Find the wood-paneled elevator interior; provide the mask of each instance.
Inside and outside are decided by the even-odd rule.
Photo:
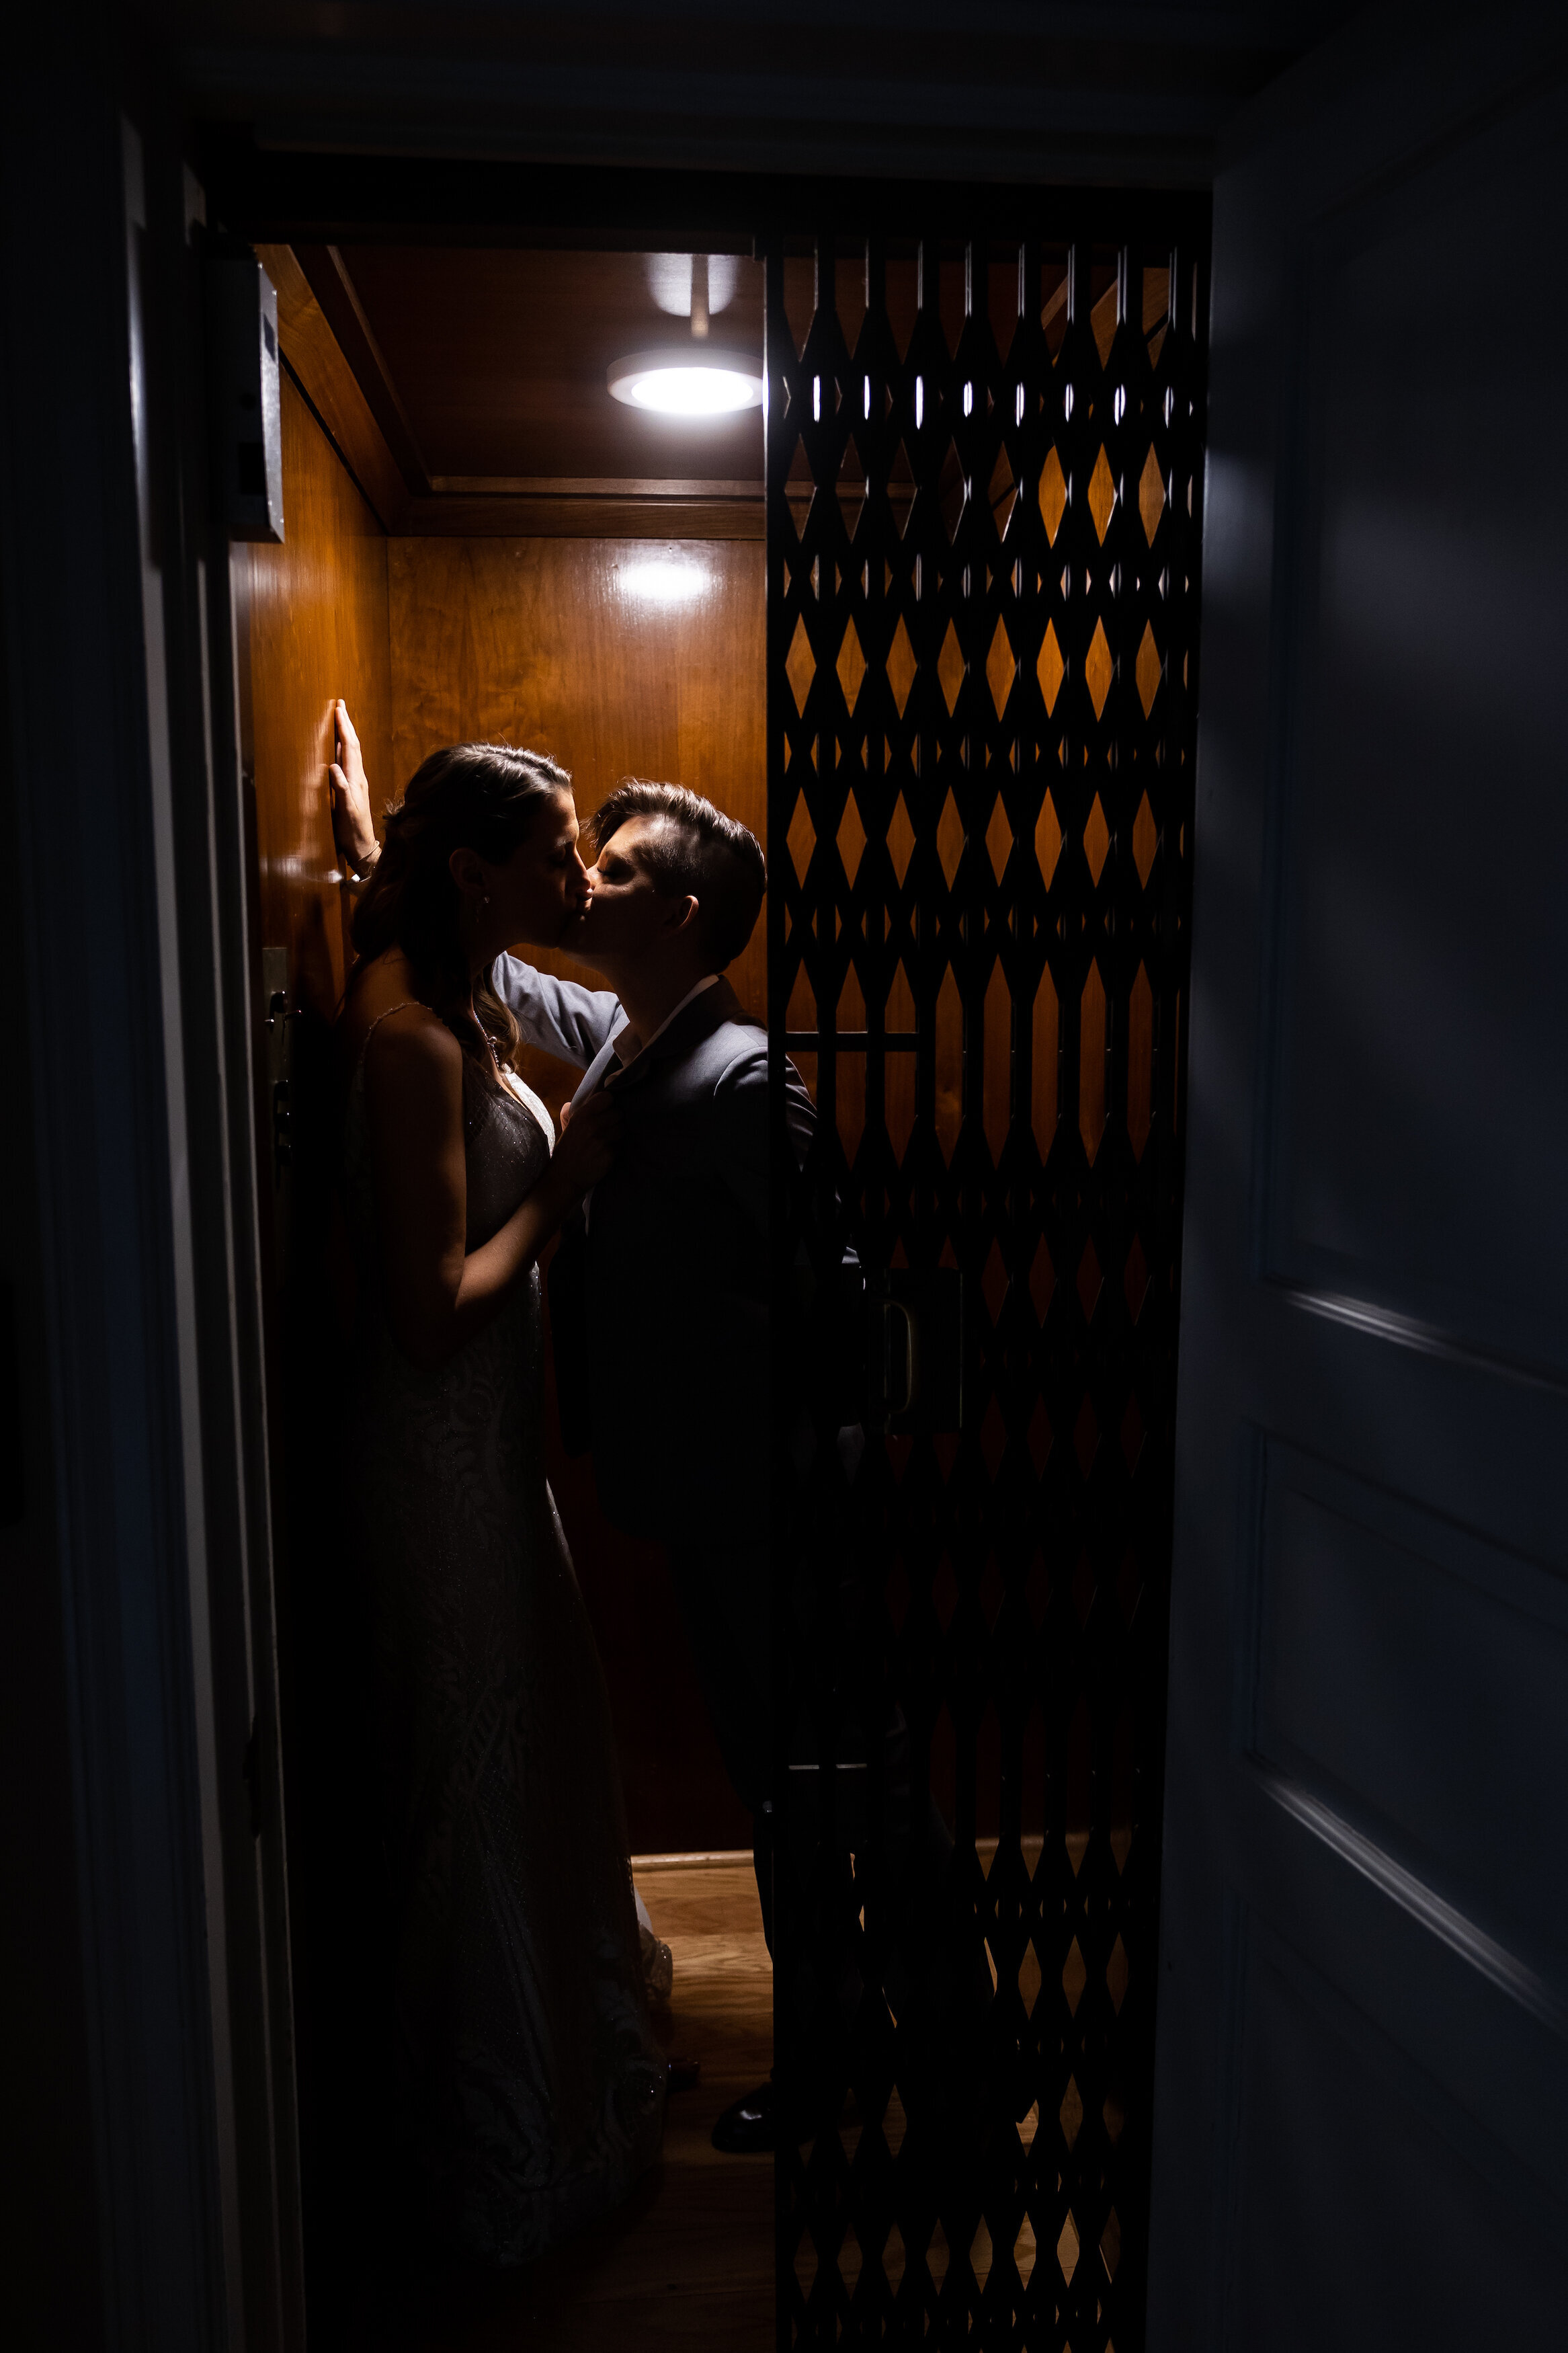
[[[336,1421],[349,1303],[332,1201],[329,1026],[343,987],[349,906],[327,807],[334,696],[348,702],[380,799],[442,743],[500,736],[571,767],[583,817],[627,772],[689,784],[750,825],[771,859],[765,918],[730,977],[769,1033],[775,1092],[790,1054],[820,1113],[803,1167],[773,1120],[774,1379],[805,1376],[775,1429],[773,1514],[775,1984],[754,1936],[751,2058],[778,2057],[780,2097],[830,2104],[817,2154],[780,2147],[776,2204],[759,2168],[702,2234],[750,2284],[722,2312],[726,2343],[771,2341],[771,2303],[830,2328],[841,2295],[914,2311],[944,2294],[949,2245],[969,2248],[964,2297],[1027,2335],[1054,2295],[1079,2339],[1138,2335],[1146,2223],[1192,881],[1207,218],[1201,205],[1095,196],[948,237],[762,237],[763,257],[404,244],[259,246],[279,293],[286,540],[238,555],[243,731],[255,797],[271,1193],[278,1208],[282,1677],[309,2246],[353,2237],[356,2170],[333,2125],[375,2114],[374,2041],[355,2011],[352,1956],[376,1925],[352,1701],[357,1629],[338,1564]],[[739,1848],[750,1825],[724,1778],[659,1556],[615,1536],[597,1513],[587,1464],[563,1459],[552,1408],[551,1471],[606,1671],[635,1854]],[[696,430],[622,410],[607,396],[617,358],[700,330],[763,359],[768,407]],[[925,1828],[920,1940],[897,1950],[894,1830],[907,1798]],[[526,1075],[558,1104],[576,1072],[531,1059]],[[984,2154],[950,2126],[987,2113]]]
[[[642,415],[608,397],[605,368],[620,353],[690,335],[691,256],[260,246],[279,298],[285,533],[282,543],[236,546],[241,700],[256,840],[254,925],[268,1014],[262,1194],[274,1204],[280,1668],[310,2267],[318,2306],[343,2292],[343,2251],[361,2232],[353,2122],[376,2114],[376,2039],[355,2016],[380,1896],[366,1836],[367,1794],[357,1693],[363,1636],[343,1562],[343,1506],[354,1476],[334,1444],[353,1325],[352,1274],[335,1177],[338,1100],[330,1035],[351,964],[351,892],[334,845],[327,785],[338,696],[358,729],[377,816],[432,750],[462,740],[504,741],[547,754],[572,773],[581,818],[628,774],[685,783],[765,837],[763,437],[758,409],[696,426]],[[661,1550],[615,1530],[597,1509],[589,1459],[563,1453],[546,1339],[548,1467],[608,1683],[633,1853],[644,1857],[750,1850],[752,1820],[723,1774]],[[761,351],[762,270],[748,256],[700,259],[714,339]],[[765,924],[729,974],[745,1008],[765,1020]],[[755,2168],[758,2327],[772,2309],[767,2167]],[[525,1049],[521,1073],[557,1113],[581,1073]],[[638,1877],[658,1926],[693,1899],[668,1872]],[[735,2066],[764,2072],[768,1991],[755,1958],[742,1972],[765,2040]],[[749,1855],[723,1883],[744,1914],[756,1911]],[[587,968],[531,949],[535,962],[597,986]]]
[[[627,774],[682,781],[764,835],[761,422],[756,411],[698,428],[633,414],[607,397],[601,349],[652,342],[673,323],[649,293],[679,274],[679,257],[365,252],[308,257],[369,309],[381,364],[371,387],[417,445],[434,491],[411,496],[298,261],[287,248],[260,249],[279,290],[287,539],[249,550],[250,696],[262,944],[287,950],[290,1012],[330,1023],[345,981],[347,892],[338,877],[325,786],[334,696],[343,696],[359,731],[377,807],[395,797],[429,752],[458,740],[503,740],[546,753],[572,772],[581,818]],[[617,1708],[635,1852],[738,1845],[746,1826],[709,1753],[647,1563],[632,1571],[601,1524],[574,1532],[593,1504],[584,1468],[558,1467]],[[765,1020],[764,938],[762,926],[731,976],[744,1006]],[[533,1057],[525,1072],[552,1107],[572,1092],[577,1074]],[[726,257],[729,284],[746,275],[749,340],[760,344],[760,271]],[[660,1737],[640,1747],[633,1728],[653,1706]],[[544,965],[595,983],[587,969],[545,954]],[[510,326],[517,349],[498,349],[498,324]],[[711,486],[698,477],[715,462],[729,471]]]

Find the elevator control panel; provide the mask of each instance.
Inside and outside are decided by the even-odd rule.
[[[275,289],[254,253],[216,253],[207,262],[206,283],[215,459],[223,519],[231,540],[280,543],[284,537],[278,300]]]

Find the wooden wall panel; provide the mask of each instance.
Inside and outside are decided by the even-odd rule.
[[[761,544],[572,539],[401,539],[389,542],[389,590],[394,689],[392,768],[398,790],[428,753],[454,740],[501,739],[547,753],[572,771],[583,817],[628,773],[686,784],[765,836],[763,550]],[[740,997],[759,1019],[765,1015],[764,923],[760,920],[750,948],[730,974]],[[536,958],[560,973],[579,973],[567,958]]]
[[[339,693],[346,699],[363,744],[369,773],[379,789],[393,769],[386,542],[372,511],[287,375],[281,380],[286,543],[249,549],[251,701],[261,944],[288,946],[290,977],[311,1011],[330,1020],[344,983],[345,918],[335,867],[326,780],[331,752],[331,704]]]
[[[347,698],[374,772],[389,764],[391,708],[385,542],[376,519],[288,373],[281,378],[285,544],[236,550],[241,611],[248,607],[248,738],[257,851],[257,945],[289,952],[291,1155],[279,1185],[270,1145],[270,1103],[262,1090],[260,1191],[267,1223],[279,1239],[268,1319],[278,1564],[279,1665],[308,2285],[313,2328],[350,2285],[354,2248],[374,2227],[374,2172],[363,2164],[363,2147],[380,2129],[384,2057],[374,1944],[378,1894],[373,1807],[357,1704],[363,1672],[363,1612],[344,1566],[337,1451],[352,1279],[334,1191],[337,1097],[330,1029],[344,980],[346,896],[338,885],[326,784],[333,697]]]

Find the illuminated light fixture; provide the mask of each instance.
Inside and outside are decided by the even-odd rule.
[[[607,373],[608,390],[615,398],[629,406],[671,417],[702,419],[761,406],[763,390],[763,363],[752,353],[711,347],[694,340],[686,343],[636,353],[612,364]]]
[[[694,255],[676,271],[662,266],[680,263],[680,257],[656,257],[655,297],[663,308],[689,309],[690,341],[634,353],[613,364],[607,371],[608,390],[618,401],[651,413],[684,419],[701,419],[739,413],[763,404],[763,374],[761,359],[750,352],[709,346],[711,312],[732,299],[736,272],[732,259],[721,258],[716,270],[706,255]],[[684,273],[689,291],[679,301],[672,278]]]

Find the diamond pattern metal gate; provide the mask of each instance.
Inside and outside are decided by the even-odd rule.
[[[776,2160],[780,2345],[879,2342],[1134,2348],[1142,2339],[1181,1203],[1184,996],[1191,882],[1207,211],[1184,200],[1036,196],[1040,238],[777,243],[766,253],[770,1008],[775,1072],[787,1050],[816,1094],[817,1142],[797,1178],[777,1121],[779,1413],[775,2031],[780,2085],[797,2126]]]

